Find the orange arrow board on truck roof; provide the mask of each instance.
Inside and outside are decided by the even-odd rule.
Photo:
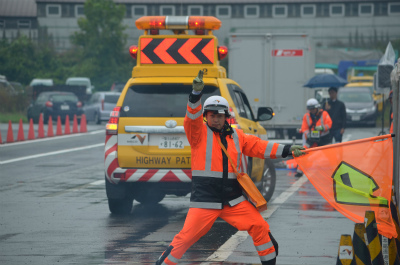
[[[214,64],[214,38],[190,38],[186,39],[178,38],[140,38],[140,51],[141,49],[140,60],[140,64]]]

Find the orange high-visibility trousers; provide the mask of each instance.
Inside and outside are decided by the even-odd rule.
[[[274,259],[276,255],[274,246],[268,234],[270,230],[268,224],[254,206],[247,201],[244,201],[232,207],[227,205],[222,209],[214,209],[190,208],[186,217],[185,223],[182,230],[176,235],[170,245],[173,247],[171,251],[165,259],[163,264],[173,265],[177,264],[185,252],[191,246],[209,231],[216,219],[219,217],[239,230],[243,231],[247,231],[252,238],[261,260],[266,261]]]

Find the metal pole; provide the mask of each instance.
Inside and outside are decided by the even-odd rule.
[[[393,132],[396,136],[393,138],[393,180],[394,190],[396,194],[396,205],[399,210],[400,182],[400,134],[399,135],[400,130],[400,126],[399,122],[400,116],[400,105],[399,107],[400,97],[399,93],[400,85],[399,81],[400,77],[400,57],[397,63],[391,73],[391,84],[393,92],[392,104],[393,114]]]

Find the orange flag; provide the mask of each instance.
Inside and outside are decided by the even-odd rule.
[[[397,237],[396,229],[391,215],[390,206],[392,184],[393,166],[393,145],[391,135],[384,135],[375,137],[307,149],[305,155],[294,158],[301,169],[320,194],[338,211],[351,220],[357,223],[364,223],[365,211],[374,211],[375,213],[379,234],[389,238]]]

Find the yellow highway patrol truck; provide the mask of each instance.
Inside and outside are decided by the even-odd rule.
[[[265,140],[267,136],[266,131],[258,122],[271,119],[273,115],[271,108],[261,106],[258,110],[258,117],[255,117],[243,88],[233,80],[227,78],[225,69],[220,65],[220,61],[227,55],[227,47],[219,46],[218,40],[213,34],[213,30],[218,30],[222,24],[216,17],[202,16],[147,16],[139,18],[136,22],[137,29],[144,30],[137,46],[130,46],[130,55],[138,61],[132,72],[132,76],[127,82],[106,126],[105,157],[105,168],[106,190],[110,212],[117,214],[131,213],[133,199],[143,204],[155,204],[161,201],[166,195],[185,196],[191,191],[191,154],[190,147],[184,131],[183,124],[189,95],[192,90],[192,81],[200,70],[204,71],[204,84],[202,103],[210,96],[219,95],[227,99],[232,115],[229,122],[246,133],[256,135]],[[242,156],[241,170],[249,174],[267,200],[271,198],[274,191],[276,179],[274,167],[272,161]]]

